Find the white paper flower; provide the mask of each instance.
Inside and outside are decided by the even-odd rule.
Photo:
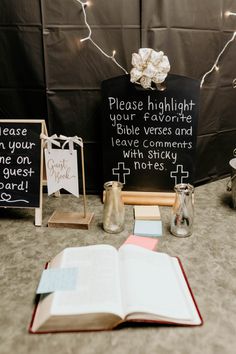
[[[162,83],[165,79],[170,69],[170,64],[167,56],[161,51],[157,52],[150,48],[140,48],[138,53],[132,53],[132,63],[133,67],[130,73],[130,80],[133,84],[135,82],[139,84],[144,88],[150,88],[152,83],[158,84]]]

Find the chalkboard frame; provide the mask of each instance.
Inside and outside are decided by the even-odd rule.
[[[128,156],[124,156],[126,163],[121,162],[123,159],[120,154],[122,141],[118,135],[124,133],[114,133],[115,128],[111,128],[108,117],[111,113],[124,113],[124,108],[119,112],[119,108],[116,107],[110,111],[108,101],[118,97],[117,101],[122,103],[127,102],[127,97],[130,97],[130,101],[135,103],[131,104],[128,108],[131,117],[136,115],[132,114],[142,110],[138,105],[139,101],[143,101],[141,97],[151,96],[150,102],[155,94],[165,97],[167,91],[167,101],[166,105],[175,105],[175,98],[182,99],[190,100],[192,105],[191,108],[192,112],[190,118],[186,117],[191,123],[192,132],[191,143],[184,142],[189,146],[192,156],[181,153],[181,164],[177,161],[175,174],[182,172],[183,178],[190,177],[191,181],[185,183],[193,183],[193,177],[195,168],[194,161],[196,149],[197,121],[199,109],[200,86],[198,81],[188,77],[173,74],[169,74],[166,80],[165,85],[168,89],[161,92],[148,90],[143,89],[136,85],[131,83],[129,75],[125,75],[108,79],[102,82],[102,93],[103,103],[102,107],[103,113],[102,117],[103,123],[103,128],[102,132],[103,138],[103,178],[104,182],[109,179],[115,174],[120,178],[118,171],[114,173],[110,170],[118,170],[118,168],[110,168],[108,161],[112,161],[114,165],[119,167],[119,164],[124,166],[125,174],[130,176],[130,168],[126,164]],[[175,197],[174,186],[166,188],[159,183],[151,181],[149,174],[145,174],[143,181],[147,181],[148,177],[151,182],[147,189],[142,182],[138,183],[134,182],[134,176],[131,184],[126,184],[126,177],[124,177],[125,183],[122,195],[124,203],[129,204],[146,204],[173,205]],[[138,136],[137,142],[141,137],[141,128],[132,123],[133,132],[127,130],[124,134],[129,135]],[[120,130],[124,129],[130,123],[120,120],[124,124]],[[112,121],[113,127],[119,124],[110,117]],[[116,140],[121,141],[118,149],[116,146]],[[111,154],[114,154],[115,149],[117,149],[117,153],[111,160]],[[185,171],[186,164],[190,165],[190,170]],[[132,117],[129,120],[131,121],[137,119]],[[174,179],[174,172],[170,177]],[[174,102],[168,103],[168,99]],[[142,149],[140,155],[143,156]],[[111,136],[113,136],[111,144]],[[187,135],[187,129],[185,131]],[[122,116],[122,114],[117,115]]]
[[[29,206],[31,205],[24,206],[14,205],[16,206],[10,205],[12,206],[4,205],[0,205],[0,208],[12,208],[35,209],[35,226],[41,226],[42,224],[42,212],[43,190],[43,179],[44,167],[43,169],[44,164],[43,143],[42,139],[40,139],[40,134],[47,134],[47,130],[45,120],[41,119],[0,119],[0,125],[8,124],[21,124],[26,126],[27,128],[27,124],[35,124],[39,125],[40,131],[39,137],[40,141],[39,146],[39,187],[38,192],[39,190],[38,199],[39,201],[36,206]]]

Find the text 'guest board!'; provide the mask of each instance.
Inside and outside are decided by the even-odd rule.
[[[0,120],[0,199],[0,207],[36,208],[41,208],[42,190],[42,142],[40,138],[40,134],[45,131],[45,124],[44,120]]]
[[[146,90],[130,82],[129,74],[107,80],[102,83],[103,105],[103,176],[104,182],[110,180],[118,180],[124,184],[124,191],[153,192],[173,192],[174,185],[178,183],[194,183],[194,163],[197,129],[197,120],[199,105],[199,81],[176,75],[168,75],[165,83],[166,89],[162,91],[156,90]]]

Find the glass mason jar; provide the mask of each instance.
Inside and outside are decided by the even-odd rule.
[[[229,189],[232,193],[232,200],[233,208],[236,208],[236,158],[232,158],[229,163],[232,169],[231,172],[231,177],[230,181],[228,185],[228,191]],[[234,152],[234,153],[236,157],[236,148]]]
[[[104,184],[105,193],[105,197],[103,213],[103,227],[106,232],[111,233],[117,233],[121,232],[124,228],[124,223],[125,209],[124,204],[122,200],[121,193],[123,186],[122,182],[114,181],[109,181]]]
[[[193,225],[194,211],[192,195],[194,188],[192,185],[188,184],[181,183],[174,186],[175,194],[175,201],[172,209],[171,218],[171,223],[170,230],[173,235],[179,237],[187,237],[191,235],[193,230]]]

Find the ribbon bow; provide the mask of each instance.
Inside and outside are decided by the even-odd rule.
[[[60,134],[59,139],[64,140],[65,140],[62,146],[62,148],[63,150],[67,143],[68,145],[69,143],[69,149],[71,153],[73,149],[73,145],[74,143],[78,145],[82,148],[83,148],[83,142],[82,138],[81,138],[77,136],[71,137],[67,137],[63,135],[61,135]]]
[[[48,152],[49,150],[49,153],[52,148],[52,144],[57,145],[59,148],[60,146],[60,142],[59,142],[54,139],[58,139],[58,136],[55,134],[51,136],[50,137],[42,133],[40,135],[40,139],[43,139],[44,140],[44,144],[47,144]]]

